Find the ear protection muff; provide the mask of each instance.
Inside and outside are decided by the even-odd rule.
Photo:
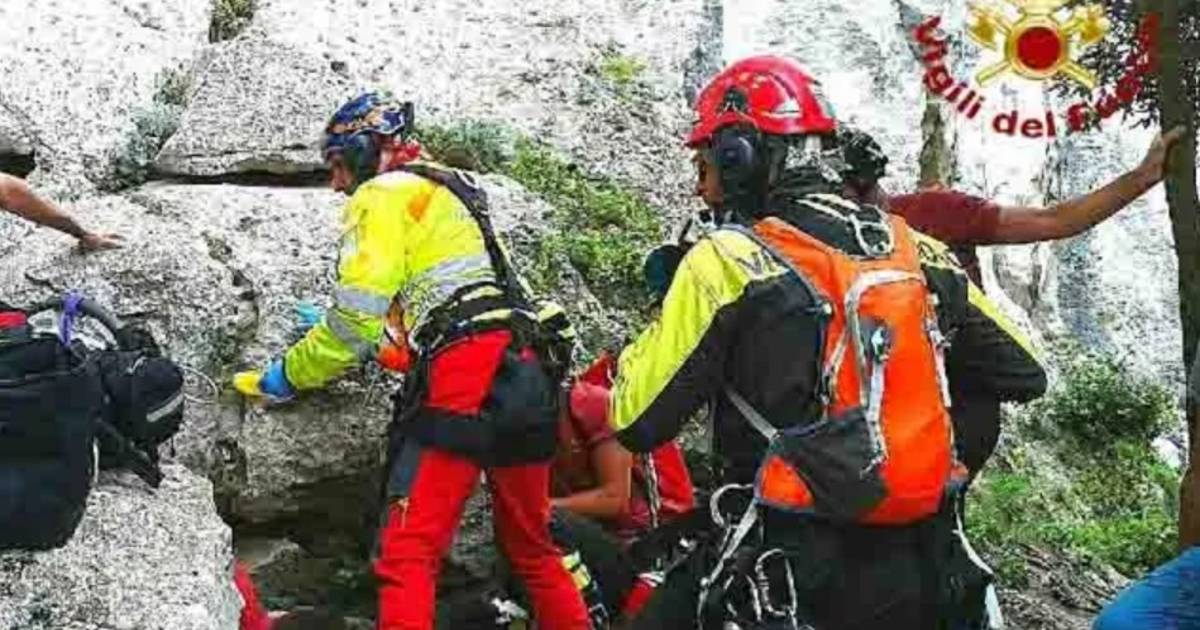
[[[712,160],[718,171],[726,206],[731,210],[753,212],[763,196],[766,179],[765,166],[762,162],[761,136],[755,128],[746,126],[732,126],[717,131],[713,137],[711,148]]]
[[[375,133],[368,131],[361,131],[350,136],[345,142],[343,153],[346,164],[354,178],[355,187],[370,180],[377,174],[380,160],[380,148]]]
[[[757,154],[755,138],[750,136],[757,133],[751,130],[732,127],[720,130],[715,134],[713,144],[713,161],[721,171],[745,172],[753,168]]]

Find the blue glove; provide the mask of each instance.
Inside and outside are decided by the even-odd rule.
[[[270,363],[264,372],[259,383],[259,390],[265,395],[279,401],[289,400],[295,396],[295,392],[288,380],[285,373],[283,360],[277,359]]]
[[[299,336],[304,336],[314,327],[321,322],[324,316],[324,310],[308,301],[303,301],[296,304],[294,310],[297,321],[295,331]]]

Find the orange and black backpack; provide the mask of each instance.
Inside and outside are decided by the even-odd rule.
[[[823,320],[822,368],[818,394],[824,411],[812,422],[777,430],[735,390],[725,392],[744,417],[769,440],[769,446],[754,483],[758,503],[787,511],[813,514],[835,521],[879,525],[904,525],[939,513],[945,491],[966,478],[954,452],[948,386],[944,366],[945,338],[938,327],[936,295],[927,287],[913,236],[905,222],[872,206],[860,206],[832,195],[812,195],[799,200],[803,207],[844,223],[866,254],[848,254],[773,216],[759,221],[752,229],[738,228],[788,268],[808,289]]]

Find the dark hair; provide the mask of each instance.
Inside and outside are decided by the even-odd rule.
[[[320,609],[302,610],[291,612],[275,620],[271,626],[271,630],[347,630],[347,626],[343,618],[329,611]]]
[[[845,165],[844,177],[847,183],[860,192],[868,191],[881,179],[886,175],[886,170],[889,160],[876,140],[869,134],[861,130],[849,127],[842,127],[838,133],[838,140],[841,146]]]

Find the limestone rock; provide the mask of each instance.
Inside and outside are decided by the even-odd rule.
[[[336,107],[352,94],[344,78],[332,71],[327,60],[263,38],[242,38],[210,48],[197,65],[194,92],[177,132],[164,146],[155,163],[159,170],[172,175],[209,176],[245,172],[284,173],[319,170],[323,167],[318,145],[325,122]]]
[[[22,129],[19,120],[5,109],[0,108],[0,156],[33,156],[33,146],[26,131]]]
[[[6,78],[0,101],[0,116],[15,119],[38,152],[39,180],[55,192],[74,198],[111,179],[111,164],[138,128],[135,122],[140,113],[151,105],[169,73],[184,73],[192,57],[205,42],[211,3],[207,0],[143,0],[136,2],[70,2],[66,0],[11,0],[0,7],[0,75]]]
[[[380,0],[351,3],[328,0],[302,4],[271,0],[258,3],[252,26],[240,39],[217,50],[203,72],[203,86],[185,116],[183,135],[164,151],[159,167],[180,174],[238,172],[248,168],[307,169],[314,156],[307,149],[335,106],[325,103],[346,88],[386,88],[417,103],[417,122],[479,120],[500,123],[544,141],[602,172],[631,181],[656,201],[669,208],[687,207],[692,171],[680,143],[690,117],[685,95],[715,65],[717,12],[702,0],[678,0],[662,3],[516,5],[501,1],[420,3]],[[252,138],[247,144],[230,127],[249,122]],[[264,60],[256,51],[280,51],[276,60]],[[287,130],[272,137],[265,130],[276,127]],[[353,24],[354,28],[327,28],[332,24]],[[280,99],[298,100],[298,104],[280,104]]]
[[[130,474],[104,474],[90,496],[87,510],[73,538],[62,548],[45,552],[11,552],[0,554],[0,627],[34,630],[227,630],[237,627],[242,602],[233,585],[231,532],[214,511],[211,484],[180,466],[166,466],[164,483],[154,492]]]

